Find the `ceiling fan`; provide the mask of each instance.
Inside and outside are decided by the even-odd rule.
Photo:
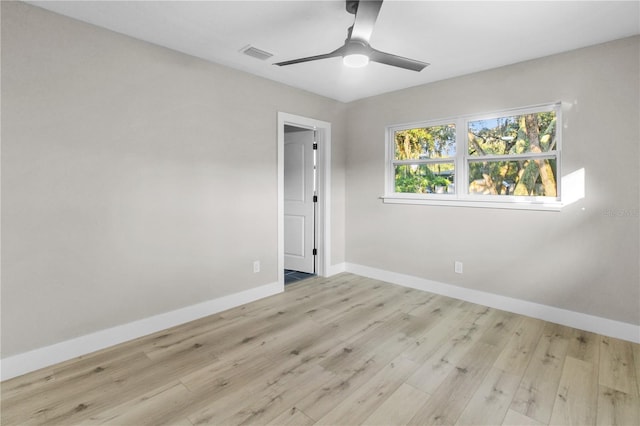
[[[355,15],[354,24],[350,27],[344,45],[329,53],[275,63],[275,65],[283,66],[318,60],[335,57],[343,57],[343,62],[346,66],[355,67],[365,66],[371,61],[419,72],[430,64],[424,62],[395,55],[377,50],[370,46],[369,41],[373,32],[373,28],[379,13],[383,0],[346,0],[346,11]]]

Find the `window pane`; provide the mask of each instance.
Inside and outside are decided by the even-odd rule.
[[[427,159],[446,158],[455,156],[456,141],[455,128],[454,124],[443,125],[394,131],[394,139],[395,143],[394,156],[394,160]]]
[[[469,194],[475,194],[557,197],[557,159],[532,159],[519,161],[474,161],[469,163]]]
[[[520,115],[508,116],[490,119],[472,121],[468,123],[468,154],[474,156],[519,154],[532,152],[536,153],[552,151],[556,149],[556,111],[544,112]]]
[[[454,176],[454,162],[448,163],[427,164],[399,165],[395,166],[395,192],[400,193],[434,193],[451,194],[455,193]]]

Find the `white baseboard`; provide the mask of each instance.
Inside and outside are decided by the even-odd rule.
[[[0,361],[0,377],[2,381],[83,355],[175,326],[207,316],[260,299],[283,292],[285,287],[278,283],[272,283],[176,310],[118,326],[55,344],[5,358]]]
[[[326,277],[330,277],[346,271],[346,263],[340,263],[335,265],[331,265],[326,268],[325,275]]]
[[[403,286],[446,296],[502,310],[527,316],[571,327],[633,342],[640,343],[640,326],[586,314],[499,295],[442,283],[421,278],[351,263],[346,263],[346,271],[355,274]]]
[[[216,313],[260,299],[283,292],[283,286],[277,282],[269,284],[133,322],[2,359],[0,363],[0,380],[5,380],[99,350]],[[549,306],[438,282],[352,263],[342,263],[328,267],[327,276],[332,276],[345,271],[359,275],[407,287],[438,294],[571,327],[633,342],[640,343],[640,326]]]

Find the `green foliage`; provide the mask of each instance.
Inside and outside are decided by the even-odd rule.
[[[423,177],[413,174],[403,175],[405,174],[397,174],[395,182],[395,191],[399,193],[422,193],[431,192],[426,189],[429,188],[429,180]]]
[[[423,165],[418,166],[405,165],[396,167],[395,178],[395,191],[402,193],[432,193],[437,192],[437,187],[442,187],[445,193],[452,182],[440,174],[450,174],[453,170],[453,164]]]
[[[447,158],[455,154],[456,140],[455,125],[450,124],[423,128],[409,129],[395,132],[395,146],[394,155],[396,160],[417,160]],[[395,191],[403,193],[427,193],[436,192],[438,187],[442,187],[445,191],[452,182],[441,174],[450,174],[453,169],[453,162],[441,164],[414,164],[397,166],[395,176]]]
[[[395,132],[395,160],[444,158],[455,154],[455,125],[450,124],[423,128],[417,128],[404,130]]]
[[[519,115],[487,120],[481,120],[470,122],[468,136],[469,140],[468,147],[469,154],[473,156],[521,154],[531,152],[533,148],[530,142],[525,121],[526,115]],[[555,146],[556,113],[553,111],[528,115],[536,118],[538,125],[535,130],[540,137],[540,147],[543,152],[552,150]]]
[[[556,111],[538,113],[470,122],[468,132],[468,151],[470,156],[480,159],[485,156],[494,155],[511,155],[548,152],[555,149],[556,141]],[[520,160],[508,161],[500,160],[474,161],[470,163],[469,178],[470,190],[474,192],[503,195],[556,196],[556,166],[554,160],[542,159],[537,161]]]
[[[556,111],[543,112],[472,121],[467,129],[469,162],[469,191],[475,193],[502,195],[556,196],[557,169],[555,159],[504,159],[486,158],[490,156],[506,156],[548,152],[556,149]],[[456,129],[454,124],[408,129],[394,132],[394,160],[406,162],[395,166],[395,191],[403,193],[420,193],[447,192],[448,187],[453,184],[454,162],[442,161],[455,156],[456,146]],[[426,164],[426,160],[440,160]]]

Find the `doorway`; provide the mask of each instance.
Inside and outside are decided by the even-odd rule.
[[[330,143],[331,127],[330,123],[305,117],[278,112],[278,282],[283,285],[288,281],[296,281],[311,274],[325,276],[329,254],[329,221]]]
[[[284,254],[285,284],[315,275],[316,271],[316,238],[317,170],[317,152],[316,130],[293,126],[285,124],[284,147],[283,155],[284,159]]]

